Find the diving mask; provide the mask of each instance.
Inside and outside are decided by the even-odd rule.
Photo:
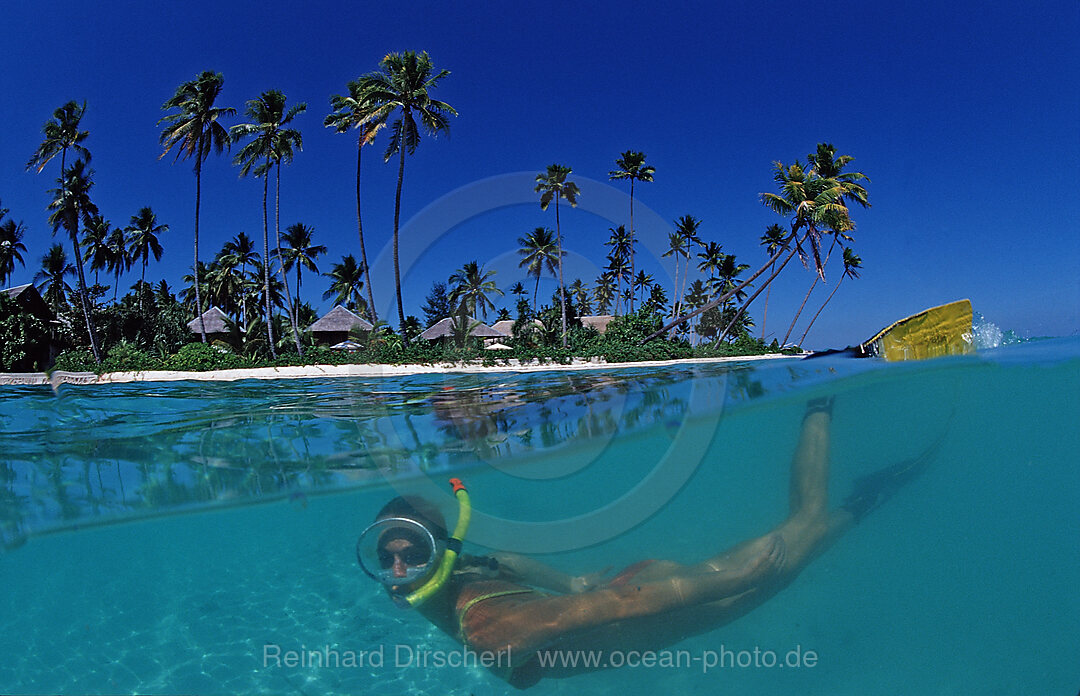
[[[362,532],[356,546],[357,559],[366,574],[388,587],[401,587],[408,586],[427,577],[437,569],[436,560],[441,549],[433,534],[426,526],[412,519],[401,517],[379,519]]]

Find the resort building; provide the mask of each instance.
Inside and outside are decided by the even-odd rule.
[[[372,324],[339,304],[307,328],[315,339],[317,344],[333,346],[347,341],[350,335],[362,332],[370,332],[373,328]]]

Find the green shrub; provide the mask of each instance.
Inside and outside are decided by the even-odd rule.
[[[98,367],[90,350],[86,349],[73,349],[64,352],[59,355],[54,363],[53,370],[72,372],[99,372]]]
[[[122,341],[111,348],[101,366],[101,372],[141,371],[156,369],[161,362],[157,359],[140,350],[137,346],[127,341]]]
[[[252,366],[251,362],[242,357],[213,346],[201,343],[190,343],[181,347],[176,354],[170,356],[163,361],[161,369],[183,371],[201,371],[239,368]]]

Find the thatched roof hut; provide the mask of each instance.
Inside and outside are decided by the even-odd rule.
[[[432,340],[452,335],[452,331],[453,319],[448,317],[440,320],[423,332],[419,337],[428,340]],[[509,334],[497,330],[480,322],[472,317],[466,317],[466,320],[470,326],[476,323],[477,325],[470,331],[469,335],[476,337],[487,338],[508,338]]]
[[[508,320],[496,321],[492,326],[495,330],[499,331],[508,336],[512,336],[513,326],[515,324],[515,320]],[[544,327],[543,323],[538,319],[533,319],[533,324],[539,328],[543,329]]]
[[[611,315],[593,315],[589,316],[581,316],[579,318],[583,326],[594,328],[601,334],[605,333],[607,327],[614,317]]]
[[[228,318],[226,314],[219,308],[213,306],[202,314],[203,321],[205,325],[205,332],[208,334],[227,334],[229,330],[227,322]],[[186,324],[192,333],[201,334],[200,319],[197,317]]]
[[[1,290],[0,294],[10,299],[16,305],[6,311],[13,311],[18,315],[28,315],[36,318],[44,324],[47,330],[44,334],[38,335],[37,331],[32,331],[26,338],[26,342],[22,347],[23,357],[12,361],[6,366],[10,370],[16,372],[44,370],[52,366],[61,347],[56,331],[61,325],[53,311],[31,283]]]
[[[339,304],[307,328],[320,343],[332,345],[347,341],[350,334],[354,332],[367,332],[373,330],[373,325],[358,315]]]

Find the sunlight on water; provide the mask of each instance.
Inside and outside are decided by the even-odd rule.
[[[839,503],[859,478],[942,441],[930,468],[838,542],[782,593],[740,620],[678,645],[698,656],[717,650],[814,650],[819,660],[813,668],[625,668],[540,683],[536,694],[768,693],[861,694],[1072,693],[1080,644],[1080,558],[1070,550],[1078,537],[1080,340],[1068,339],[1001,347],[974,356],[905,364],[835,359],[565,373],[428,376],[395,379],[150,385],[7,391],[0,412],[0,525],[7,552],[0,552],[0,691],[7,693],[261,693],[500,694],[514,691],[483,669],[395,665],[394,646],[447,651],[457,645],[413,612],[397,609],[360,572],[352,555],[357,533],[395,490],[437,490],[448,518],[455,513],[443,489],[449,475],[466,477],[478,515],[466,545],[558,550],[543,560],[575,574],[655,557],[691,563],[770,528],[786,514],[788,470],[806,400],[835,394],[830,495]],[[359,668],[277,667],[261,661],[267,643],[286,649],[386,650],[384,665]]]

